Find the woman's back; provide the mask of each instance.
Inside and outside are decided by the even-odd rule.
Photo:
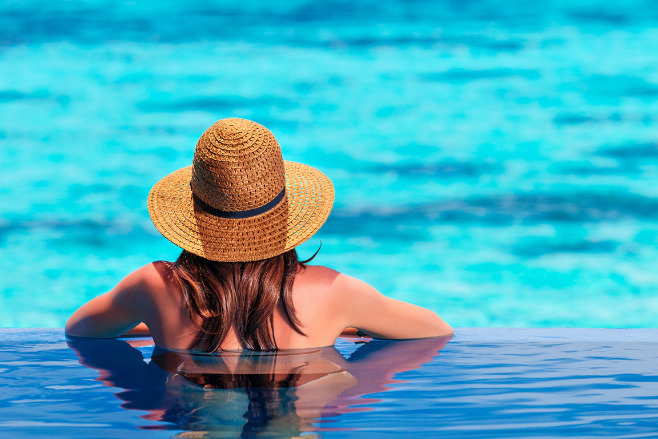
[[[338,293],[331,291],[336,286],[332,283],[339,273],[325,267],[308,265],[299,269],[292,288],[292,299],[297,317],[301,324],[301,329],[306,335],[302,335],[293,329],[280,306],[274,308],[273,323],[273,335],[278,349],[297,349],[332,345],[344,328],[336,317],[336,298]],[[223,349],[238,349],[242,348],[233,330],[222,344]],[[180,294],[176,295],[176,286],[171,284],[169,296],[172,304],[181,304]],[[182,324],[195,326],[189,319]],[[175,316],[175,322],[181,322]],[[163,306],[163,312],[168,308]],[[196,324],[201,323],[198,318]]]
[[[325,267],[309,265],[299,269],[292,288],[292,298],[297,317],[306,336],[300,334],[290,325],[281,306],[275,306],[272,323],[273,335],[278,349],[297,349],[332,345],[343,329],[332,311],[336,306],[332,298],[332,282],[339,274]],[[148,265],[139,270],[139,276],[145,276],[148,287],[145,293],[149,300],[144,302],[144,321],[150,330],[156,345],[171,349],[189,349],[196,338],[203,319],[198,314],[191,317],[180,286],[175,278],[176,274],[172,263],[159,261]],[[221,350],[236,350],[244,348],[232,327],[221,345]]]
[[[452,333],[451,327],[429,310],[385,297],[367,284],[323,266],[300,265],[292,289],[292,299],[296,316],[304,335],[296,331],[289,322],[280,304],[275,307],[272,322],[272,332],[278,349],[298,349],[332,345],[346,327],[356,327],[372,335],[384,338],[414,338],[446,335]],[[173,263],[158,261],[136,270],[119,283],[113,290],[85,304],[69,319],[66,330],[69,335],[104,337],[116,336],[143,321],[150,331],[156,345],[170,349],[190,350],[199,333],[203,318],[190,312],[180,285]],[[234,328],[230,328],[220,346],[220,350],[238,350],[244,348]]]

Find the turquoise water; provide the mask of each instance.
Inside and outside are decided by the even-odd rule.
[[[432,339],[397,341],[338,340],[335,346],[298,353],[285,352],[251,355],[194,356],[154,350],[151,340],[65,340],[62,330],[0,330],[0,433],[9,438],[111,438],[124,437],[283,438],[300,437],[326,438],[513,438],[655,438],[658,424],[658,377],[656,373],[658,329],[552,329],[458,328],[452,341]]]
[[[655,122],[658,111],[658,15],[651,2],[552,1],[534,5],[519,1],[448,2],[411,1],[371,2],[207,2],[195,6],[180,2],[23,1],[0,4],[0,325],[11,327],[62,327],[67,316],[84,301],[110,288],[128,272],[152,260],[176,258],[177,249],[158,234],[149,220],[144,201],[150,188],[161,176],[190,163],[196,139],[217,119],[234,116],[253,119],[273,130],[287,159],[307,163],[324,171],[336,185],[336,205],[325,227],[300,252],[307,257],[323,242],[317,262],[366,280],[390,296],[432,308],[455,326],[529,326],[656,327],[658,311],[658,192],[658,133]]]

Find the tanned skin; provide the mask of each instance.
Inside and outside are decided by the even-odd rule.
[[[277,308],[274,314],[274,335],[278,349],[297,349],[333,345],[338,336],[355,328],[377,338],[392,339],[407,339],[446,336],[453,334],[453,329],[436,314],[428,309],[386,297],[368,284],[326,267],[308,265],[299,270],[294,282],[292,294],[296,314],[306,335],[299,334],[291,327],[282,312]],[[129,274],[112,290],[87,302],[70,317],[66,325],[66,334],[74,336],[109,338],[132,333],[152,336],[156,345],[171,349],[188,349],[197,334],[201,319],[198,315],[190,317],[179,285],[174,278],[171,262],[158,261],[147,265]],[[222,350],[238,350],[242,348],[231,330],[221,346]]]

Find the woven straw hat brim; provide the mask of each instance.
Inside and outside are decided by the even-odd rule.
[[[217,217],[194,205],[190,184],[192,173],[192,166],[185,167],[168,175],[155,184],[148,197],[148,211],[155,226],[166,238],[179,247],[210,260],[229,262],[244,262],[266,259],[283,253],[303,243],[319,230],[329,215],[334,201],[334,190],[331,181],[319,170],[303,164],[285,161],[286,194],[282,201],[269,211],[257,216],[242,219]]]

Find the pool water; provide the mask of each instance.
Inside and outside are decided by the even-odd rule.
[[[400,341],[375,341],[367,339],[339,339],[334,347],[267,354],[208,356],[190,355],[155,349],[150,339],[66,340],[61,329],[5,330],[0,333],[0,435],[15,438],[64,437],[105,438],[128,437],[320,437],[324,438],[411,437],[491,438],[496,437],[656,437],[658,433],[658,329],[544,329],[458,328],[453,340],[432,339]]]
[[[524,0],[442,1],[417,0],[200,2],[178,0],[126,2],[73,0],[62,2],[29,0],[0,2],[0,327],[60,327],[79,305],[114,286],[127,273],[155,259],[175,259],[179,250],[160,236],[149,221],[145,202],[150,187],[163,176],[190,163],[197,138],[218,118],[248,117],[272,129],[287,159],[315,166],[331,177],[336,189],[336,205],[324,228],[299,252],[307,258],[323,243],[317,262],[367,281],[387,295],[433,309],[454,326],[577,327],[656,327],[658,320],[658,193],[658,130],[658,14],[652,1]]]

